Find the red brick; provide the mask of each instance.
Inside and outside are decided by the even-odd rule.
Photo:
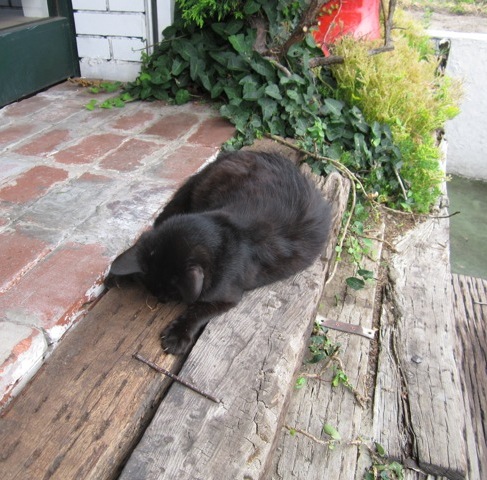
[[[151,135],[155,135],[164,139],[173,140],[183,135],[199,121],[199,117],[197,115],[190,113],[183,112],[165,116],[149,128],[144,131],[145,134]]]
[[[37,166],[17,177],[15,184],[6,187],[0,190],[0,199],[16,203],[23,203],[42,196],[53,184],[64,180],[68,177],[68,173],[64,170],[47,166]]]
[[[30,376],[34,374],[38,367],[40,361],[46,352],[47,346],[43,333],[37,329],[8,322],[2,322],[0,325],[0,335],[2,338],[2,348],[1,357],[3,361],[0,366],[0,409],[2,409],[12,398],[19,381],[26,375]]]
[[[99,281],[109,262],[108,258],[104,256],[105,249],[100,245],[84,245],[69,243],[54,251],[23,276],[19,283],[5,293],[0,299],[0,310],[9,321],[21,321],[46,330],[53,340],[57,340],[71,324],[76,314],[87,300],[87,292]]]
[[[214,117],[204,121],[199,127],[197,131],[189,138],[189,142],[207,146],[219,146],[231,138],[235,133],[235,128],[229,121],[219,117]]]
[[[8,116],[21,117],[28,116],[37,111],[49,105],[50,103],[49,99],[38,95],[31,97],[12,104],[6,107],[5,108],[5,112]]]
[[[123,130],[128,130],[133,131],[143,127],[146,124],[154,119],[154,114],[147,112],[143,111],[139,111],[129,115],[120,117],[112,126],[112,128]]]
[[[210,158],[216,154],[218,148],[186,146],[181,146],[177,151],[166,158],[164,160],[154,173],[158,176],[166,179],[176,181],[178,184],[183,182],[188,177],[194,173]]]
[[[161,145],[151,142],[131,138],[114,151],[104,158],[101,165],[105,168],[121,171],[131,171],[136,169],[141,165],[144,158],[161,148]]]
[[[120,145],[124,141],[125,137],[109,133],[92,135],[83,139],[82,141],[75,145],[60,151],[54,155],[55,160],[62,163],[71,164],[80,164],[92,162],[103,156]]]
[[[89,172],[82,174],[79,178],[80,181],[83,181],[95,183],[111,183],[112,179],[109,177],[102,175],[93,174]]]
[[[60,144],[70,138],[69,130],[53,130],[48,132],[31,138],[29,142],[14,150],[18,153],[26,155],[38,156],[41,155],[45,156],[50,153]]]
[[[21,141],[24,137],[28,135],[35,129],[34,125],[28,124],[20,124],[18,125],[14,125],[0,130],[0,147],[3,147],[13,143],[17,143]]]
[[[70,117],[80,112],[85,112],[85,109],[82,103],[76,98],[71,98],[69,99],[63,99],[62,101],[56,102],[54,106],[44,109],[35,115],[34,119],[36,122],[52,124],[54,125],[59,124],[63,125]]]
[[[0,235],[0,292],[4,291],[11,285],[19,280],[20,276],[26,272],[35,263],[49,252],[49,248],[47,244],[41,240],[24,235],[18,232],[5,232]]]

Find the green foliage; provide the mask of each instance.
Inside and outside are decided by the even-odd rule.
[[[313,333],[310,339],[309,350],[311,354],[311,359],[307,362],[313,364],[328,359],[337,353],[340,348],[340,344],[331,341],[327,335],[328,329],[317,322],[314,327]]]
[[[364,480],[404,480],[404,469],[403,465],[396,461],[388,462],[386,452],[383,446],[375,441],[374,448],[368,447],[370,453],[373,461],[372,465],[365,475]]]
[[[381,191],[384,200],[395,199],[399,191],[399,186],[394,170],[400,168],[400,152],[394,144],[390,128],[378,122],[368,124],[359,108],[347,106],[345,102],[331,97],[333,80],[326,70],[309,69],[310,57],[321,55],[310,35],[290,48],[280,63],[255,51],[256,32],[243,20],[231,18],[223,22],[216,22],[201,28],[179,22],[164,31],[165,40],[158,45],[153,55],[144,57],[143,69],[136,81],[128,85],[127,90],[135,98],[171,100],[179,105],[196,96],[205,96],[222,103],[219,112],[236,126],[237,136],[226,145],[226,149],[237,149],[267,134],[296,138],[304,149],[342,162],[359,175],[370,192]],[[274,47],[284,41],[297,23],[305,5],[305,1],[276,1],[253,0],[245,3],[244,8],[254,10],[259,6],[259,14],[267,18]],[[328,174],[335,167],[324,161],[311,161],[313,171]]]
[[[302,377],[298,377],[295,384],[295,389],[302,389],[306,384],[306,378],[301,376]]]
[[[124,92],[115,97],[109,98],[101,102],[95,99],[91,99],[85,106],[86,109],[92,111],[99,107],[99,108],[110,109],[114,107],[120,108],[124,107],[126,103],[134,100],[128,92]],[[107,82],[101,82],[88,88],[88,91],[93,94],[110,93],[116,92],[124,88],[121,82]]]
[[[221,21],[230,15],[236,18],[242,18],[244,13],[243,8],[245,2],[240,0],[176,0],[182,11],[182,18],[186,24],[194,24],[201,28],[206,23],[210,21]],[[246,2],[246,7],[248,11],[247,4],[251,4],[255,2]]]
[[[390,125],[391,140],[398,150],[397,157],[402,160],[394,165],[398,173],[400,171],[406,196],[391,196],[391,189],[377,190],[380,196],[386,196],[395,206],[426,213],[439,194],[439,185],[444,177],[439,163],[440,153],[432,138],[435,130],[442,128],[445,122],[458,113],[456,93],[459,87],[448,78],[437,74],[437,63],[430,40],[413,25],[401,19],[401,24],[407,27],[394,38],[394,52],[372,56],[368,54],[371,44],[345,37],[336,46],[336,53],[346,58],[345,64],[332,67],[337,83],[336,96],[361,109],[366,121],[370,123],[378,122]],[[395,188],[400,179],[396,174]]]
[[[194,98],[205,97],[220,103],[220,113],[236,126],[237,135],[225,145],[225,149],[238,149],[267,134],[294,138],[302,149],[321,156],[320,160],[308,158],[314,173],[327,174],[336,168],[332,161],[339,162],[350,170],[364,186],[366,196],[394,207],[426,211],[436,197],[439,174],[433,150],[421,149],[419,141],[453,113],[447,86],[440,80],[435,80],[434,71],[427,67],[436,85],[436,102],[423,102],[414,92],[407,94],[418,107],[402,116],[401,107],[406,103],[403,97],[386,98],[376,87],[389,82],[389,91],[403,91],[410,78],[383,60],[388,54],[369,57],[358,41],[349,42],[357,48],[346,47],[346,67],[334,69],[335,79],[328,68],[309,68],[310,59],[322,55],[310,34],[284,52],[282,47],[298,23],[307,5],[306,0],[249,0],[217,2],[213,0],[181,0],[177,3],[181,9],[177,22],[163,32],[164,38],[151,56],[144,55],[142,73],[126,89],[131,97],[147,100],[158,99],[182,104]],[[268,31],[266,53],[259,53],[255,48],[257,33],[248,20],[251,16],[265,19]],[[404,48],[422,43],[415,37],[411,36]],[[422,163],[417,161],[418,153],[427,156]],[[398,62],[405,64],[402,47]],[[422,171],[417,172],[418,163],[422,164]],[[429,52],[425,50],[420,54],[426,56]],[[418,53],[413,60],[418,63]]]

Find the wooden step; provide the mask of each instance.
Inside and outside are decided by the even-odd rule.
[[[176,372],[182,363],[181,359],[163,354],[158,340],[159,333],[182,309],[177,305],[154,306],[156,301],[138,288],[128,288],[111,289],[79,325],[69,333],[31,382],[14,401],[0,420],[0,468],[2,479],[91,479],[95,480],[116,478],[120,466],[139,438],[170,384],[169,380],[131,357],[136,351]]]
[[[487,420],[485,414],[487,410],[487,280],[463,275],[452,274],[453,294],[453,303],[457,336],[456,349],[456,358],[459,363],[462,386],[462,395],[464,400],[466,415],[465,414],[469,475],[470,480],[487,478]]]

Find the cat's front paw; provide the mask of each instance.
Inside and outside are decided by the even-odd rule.
[[[175,355],[181,355],[187,353],[190,349],[193,343],[193,339],[191,335],[189,335],[184,325],[177,322],[172,322],[161,334],[161,340],[162,346],[165,352]]]

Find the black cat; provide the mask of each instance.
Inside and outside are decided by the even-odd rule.
[[[224,312],[233,307],[241,300],[243,292],[291,276],[311,265],[321,252],[327,238],[330,222],[330,208],[312,182],[302,175],[292,161],[275,154],[251,151],[243,151],[235,153],[223,153],[212,163],[190,178],[179,189],[155,221],[153,229],[143,234],[135,245],[116,258],[111,267],[109,277],[132,275],[140,278],[149,291],[161,301],[176,300],[188,304],[187,310],[164,330],[161,335],[163,348],[171,354],[183,354],[190,348],[199,332],[212,316]]]

